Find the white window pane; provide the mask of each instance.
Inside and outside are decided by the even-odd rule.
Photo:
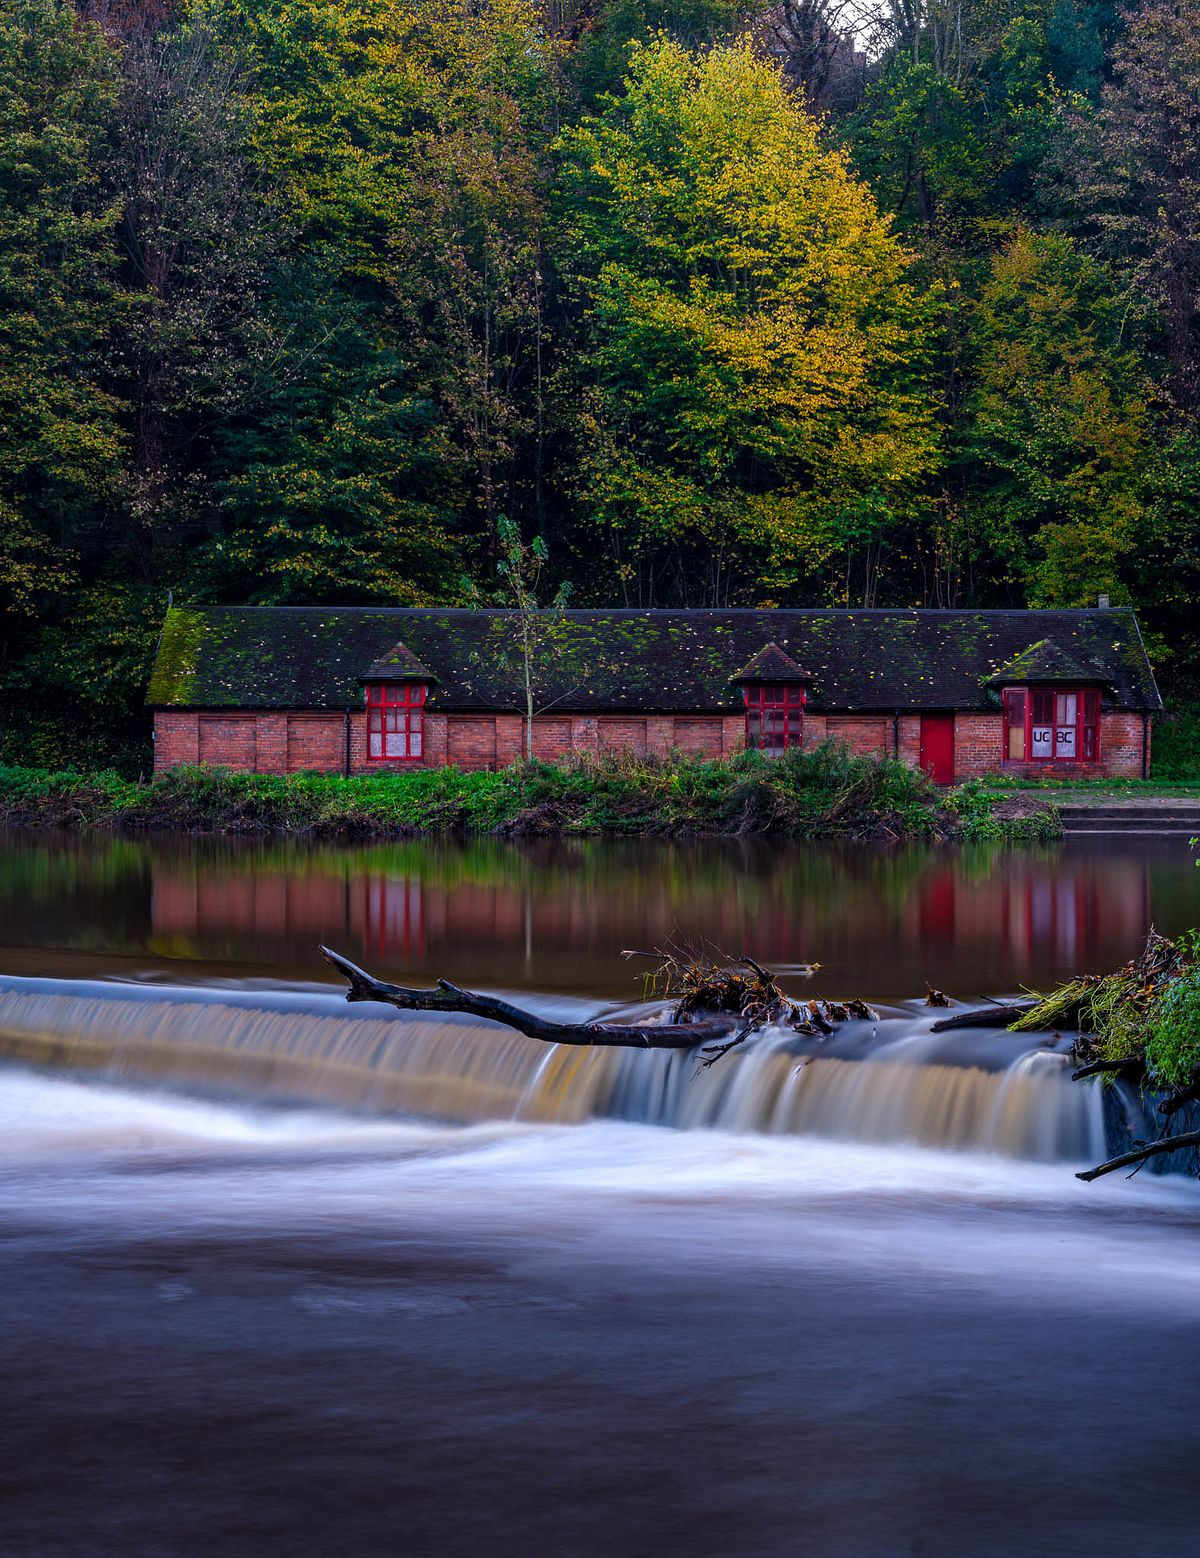
[[[416,725],[410,735],[410,756],[416,758],[422,756],[422,732],[418,724]]]
[[[405,738],[403,734],[390,729],[386,736],[385,755],[390,758],[401,758],[407,755]]]
[[[1056,744],[1057,756],[1072,758],[1076,755],[1076,733],[1074,725],[1058,727]]]
[[[370,732],[369,745],[369,757],[376,758],[382,757],[383,753],[382,746],[382,737],[378,730]]]
[[[1072,692],[1067,694],[1058,694],[1056,700],[1056,724],[1061,725],[1074,724],[1076,720],[1077,698]]]
[[[1033,758],[1050,758],[1052,754],[1053,730],[1048,726],[1033,726],[1031,733],[1031,754]]]

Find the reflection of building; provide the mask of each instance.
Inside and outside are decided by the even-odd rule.
[[[407,848],[395,871],[380,867],[377,850],[358,867],[353,851],[287,867],[238,856],[204,865],[182,857],[155,859],[151,907],[154,936],[163,944],[186,942],[195,952],[311,962],[318,943],[333,943],[377,966],[503,983],[532,981],[633,988],[639,965],[623,977],[618,954],[627,947],[650,949],[680,938],[754,956],[780,968],[811,961],[822,962],[843,993],[914,993],[925,980],[966,991],[1005,989],[1118,965],[1133,953],[1152,918],[1148,859],[1140,855],[1057,852],[1000,855],[974,876],[971,856],[938,852],[768,851],[749,856],[670,848],[584,852],[569,860],[531,857],[497,844],[471,873],[471,856],[456,857],[444,875],[442,857]]]
[[[363,878],[361,884],[361,919],[353,914],[351,928],[365,950],[387,955],[397,955],[406,963],[420,960],[425,951],[424,896],[422,882],[409,877],[391,878],[379,873],[373,873]]]
[[[191,762],[273,774],[306,771],[360,773],[407,767],[499,768],[528,755],[554,762],[578,753],[726,755],[747,745],[775,754],[830,737],[861,753],[890,753],[924,769],[939,783],[994,770],[1139,775],[1149,763],[1149,715],[1162,707],[1132,612],[1105,608],[1092,611],[590,611],[538,616],[528,689],[518,647],[523,619],[512,612],[358,608],[174,608],[168,613],[148,696],[155,711],[156,770]],[[529,690],[539,710],[529,735],[521,711]]]
[[[926,949],[994,948],[997,961],[1021,975],[1052,963],[1078,972],[1097,971],[1121,962],[1137,948],[1150,922],[1151,908],[1144,862],[1126,858],[1066,856],[1035,863],[1018,859],[1006,859],[1003,867],[982,881],[963,885],[959,870],[947,863],[925,876],[919,888],[919,930],[915,940]]]

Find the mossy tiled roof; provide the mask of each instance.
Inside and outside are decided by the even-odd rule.
[[[988,680],[996,686],[1036,683],[1084,684],[1108,679],[1102,668],[1084,663],[1074,655],[1067,652],[1051,639],[1043,639],[1031,645],[1000,667]]]
[[[807,672],[802,670],[795,660],[772,642],[766,645],[745,665],[730,678],[736,683],[753,682],[784,683],[811,682],[813,677]]]
[[[368,681],[417,682],[436,683],[437,677],[399,640],[383,655],[379,657],[364,671],[362,679]]]
[[[1116,707],[1151,710],[1162,707],[1133,614],[1127,610],[1034,611],[802,610],[569,611],[544,649],[540,704],[576,711],[737,710],[742,699],[731,677],[769,642],[811,673],[811,709],[995,708],[997,695],[988,678],[1045,638],[1100,679]],[[515,613],[451,609],[223,607],[169,610],[147,696],[152,707],[339,708],[361,706],[364,675],[399,642],[436,677],[429,708],[518,710],[523,703]]]

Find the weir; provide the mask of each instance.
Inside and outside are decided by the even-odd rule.
[[[928,1031],[935,1014],[901,1007],[877,1024],[850,1024],[825,1046],[782,1032],[765,1032],[751,1045],[704,1070],[694,1053],[580,1049],[549,1045],[471,1018],[347,1008],[341,994],[0,978],[0,1055],[31,1065],[252,1097],[461,1122],[512,1119],[570,1125],[605,1116],[687,1130],[714,1129],[973,1150],[1042,1161],[1097,1159],[1104,1154],[1105,1135],[1100,1088],[1072,1084],[1066,1045],[1048,1046],[1000,1030],[935,1036]]]

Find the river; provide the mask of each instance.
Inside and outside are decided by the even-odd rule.
[[[544,1554],[1069,1555],[1194,1554],[1199,1189],[1181,1174],[1077,1182],[1072,1169],[1101,1155],[1121,1104],[1070,1081],[1067,1040],[984,1031],[938,1037],[920,997],[927,981],[971,1003],[1120,962],[1153,923],[1168,933],[1200,921],[1200,878],[1181,844],[1149,841],[1032,850],[619,844],[329,846],[16,836],[0,840],[0,1313],[1,1553],[8,1555]],[[881,1014],[825,1043],[772,1033],[703,1073],[688,1056],[555,1050],[475,1022],[346,1007],[315,952],[322,940],[395,980],[447,976],[564,1014],[642,1015],[657,1005],[621,952],[671,941],[753,953],[798,993],[865,997]]]

